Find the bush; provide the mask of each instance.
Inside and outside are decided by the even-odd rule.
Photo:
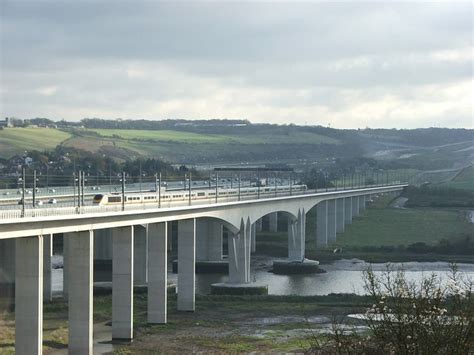
[[[467,354],[474,350],[474,300],[472,292],[472,280],[466,280],[461,277],[454,264],[448,283],[442,283],[439,277],[435,273],[425,277],[417,283],[408,280],[403,270],[394,270],[389,267],[379,278],[369,267],[364,273],[365,289],[374,301],[373,305],[366,310],[365,319],[370,331],[369,335],[357,333],[355,330],[347,334],[347,330],[336,324],[330,337],[330,341],[323,346],[315,340],[308,351],[310,353],[371,354]]]

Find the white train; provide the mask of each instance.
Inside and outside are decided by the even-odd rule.
[[[275,194],[275,187],[277,194],[289,194],[290,192],[303,192],[307,190],[307,186],[303,184],[298,185],[268,186],[261,187],[258,193],[258,187],[242,187],[240,190],[241,197],[256,196],[259,192],[261,197],[269,197]],[[159,197],[157,192],[145,192],[141,193],[125,193],[125,204],[135,204],[158,203]],[[189,191],[179,190],[173,191],[163,191],[161,194],[161,202],[164,204],[187,201],[189,200]],[[93,204],[98,205],[114,205],[122,203],[122,195],[119,193],[112,193],[108,194],[96,194],[93,199]],[[216,189],[197,189],[191,191],[191,200],[215,200],[216,196]],[[239,196],[239,188],[222,188],[218,190],[218,198],[220,202],[228,198],[234,200]]]

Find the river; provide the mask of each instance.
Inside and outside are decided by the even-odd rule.
[[[326,270],[326,273],[303,275],[277,275],[270,272],[273,259],[265,257],[253,257],[251,278],[258,283],[268,285],[269,295],[326,295],[332,293],[349,293],[364,294],[363,281],[363,270],[367,269],[368,264],[361,260],[354,259],[350,260],[340,260],[330,264],[321,265],[322,269]],[[442,279],[446,280],[450,273],[449,263],[444,262],[407,262],[390,264],[395,268],[403,267],[409,280],[421,280],[422,277],[434,272],[439,275]],[[210,294],[210,284],[227,281],[227,275],[211,274],[196,274],[196,294]],[[58,293],[62,291],[62,269],[53,269],[53,292]],[[474,280],[474,264],[458,264],[459,271],[465,276]],[[385,263],[372,264],[372,268],[378,276],[387,268]],[[62,256],[54,256],[55,264],[59,266],[62,262]],[[168,280],[176,282],[177,274],[169,273]]]

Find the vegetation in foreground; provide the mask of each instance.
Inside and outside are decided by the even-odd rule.
[[[333,328],[333,332],[328,335],[329,341],[323,343],[316,337],[312,342],[309,353],[366,354],[468,354],[474,350],[474,297],[472,280],[463,278],[453,264],[449,280],[445,283],[434,273],[417,282],[409,281],[402,269],[395,270],[390,267],[379,277],[369,268],[364,272],[365,290],[375,302],[368,308],[363,315],[370,330],[362,334],[355,329],[344,329],[336,323]]]
[[[258,351],[263,352],[300,352],[309,347],[314,331],[321,331],[323,339],[334,317],[344,318],[348,314],[361,311],[373,302],[366,296],[344,295],[314,296],[309,297],[289,296],[196,296],[196,312],[177,312],[176,307],[176,295],[172,294],[168,296],[168,323],[164,325],[147,325],[146,320],[147,299],[144,293],[135,293],[134,304],[134,330],[135,338],[132,344],[125,345],[117,344],[114,352],[130,354],[152,352],[164,353],[223,352],[229,353]],[[44,354],[67,348],[68,337],[67,316],[67,304],[59,299],[50,304],[45,304],[44,315]],[[97,327],[105,327],[104,342],[110,341],[111,295],[95,295],[94,300],[94,322]],[[5,313],[0,316],[0,354],[14,354],[14,313]]]
[[[441,284],[434,274],[417,283],[407,281],[403,272],[390,270],[378,278],[369,268],[365,274],[367,296],[344,294],[321,296],[196,296],[196,312],[177,312],[176,307],[176,294],[170,294],[168,298],[168,323],[164,325],[150,325],[146,323],[147,298],[145,293],[134,293],[134,342],[130,344],[114,344],[114,353],[129,354],[153,352],[166,353],[216,352],[221,353],[256,352],[296,352],[352,354],[448,354],[466,354],[472,349],[474,309],[471,284],[454,272],[450,283]],[[68,335],[67,318],[67,304],[61,300],[56,300],[44,308],[44,354],[67,348]],[[102,343],[110,341],[111,295],[95,295],[94,300],[94,322],[96,327],[101,328],[100,339],[94,339]],[[0,354],[14,354],[14,319],[12,313],[4,313],[0,318]],[[352,318],[352,313],[365,315],[365,319]]]

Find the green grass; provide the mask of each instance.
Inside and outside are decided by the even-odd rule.
[[[271,135],[265,134],[245,135],[203,134],[188,132],[168,130],[156,130],[152,131],[140,130],[101,129],[100,129],[90,129],[86,131],[94,132],[103,137],[117,137],[128,140],[149,140],[159,142],[177,142],[191,144],[203,143],[220,144],[294,144],[322,144],[320,143],[335,144],[339,141],[330,137],[306,132],[290,133],[286,135],[281,134],[277,135],[273,134]]]
[[[189,132],[166,130],[146,131],[148,130],[131,130],[109,129],[90,129],[86,131],[94,132],[103,137],[117,137],[128,140],[149,140],[165,142],[199,143],[223,143],[225,140],[224,136],[200,134]]]
[[[27,150],[40,150],[38,151],[54,149],[54,148],[72,136],[68,133],[56,129],[46,128],[37,128],[30,127],[26,128],[5,128],[0,131],[0,158],[10,158],[16,154],[20,154]]]
[[[457,174],[454,178],[449,181],[439,184],[439,186],[447,187],[451,188],[469,190],[474,190],[474,166],[469,166]]]
[[[429,245],[433,245],[443,239],[455,238],[464,235],[471,235],[474,231],[474,226],[468,223],[460,212],[452,210],[430,209],[397,209],[386,206],[389,198],[382,197],[373,208],[364,211],[361,217],[356,219],[354,223],[346,226],[345,232],[338,237],[337,245],[344,247],[387,246],[409,245],[418,242],[423,242]]]
[[[428,208],[416,208],[398,209],[388,206],[392,198],[387,196],[379,198],[356,218],[351,225],[346,225],[344,233],[337,236],[337,243],[325,249],[318,248],[314,242],[316,219],[315,209],[310,210],[306,219],[306,258],[319,260],[322,264],[343,258],[357,258],[372,262],[440,261],[457,262],[474,262],[474,256],[464,253],[444,251],[420,253],[404,248],[415,243],[425,243],[429,246],[437,246],[440,240],[445,239],[455,242],[474,234],[474,225],[467,222],[463,211],[459,211],[452,209]],[[274,233],[263,232],[258,234],[257,241],[257,254],[283,257],[287,257],[288,241],[283,220],[279,228],[282,232]],[[332,252],[336,246],[341,247],[343,252],[337,255]]]

